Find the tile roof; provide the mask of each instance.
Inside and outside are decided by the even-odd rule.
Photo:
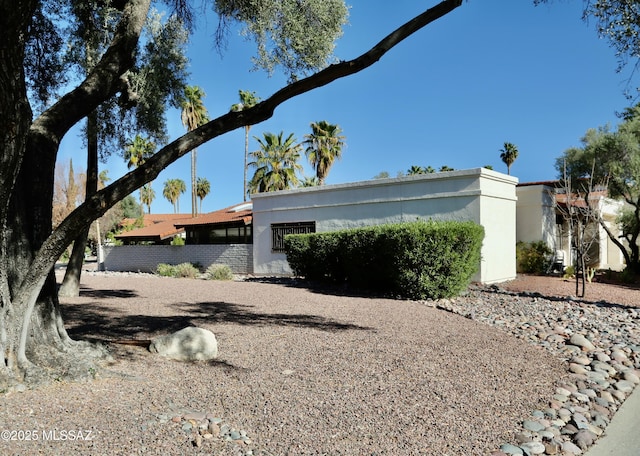
[[[128,240],[163,240],[184,232],[184,228],[176,228],[175,223],[180,220],[190,216],[183,214],[153,214],[153,217],[149,217],[150,214],[146,214],[143,219],[143,227],[121,233],[115,236],[117,239]],[[130,219],[126,219],[121,223],[125,226],[132,223],[126,223]]]
[[[184,232],[186,226],[209,225],[226,224],[236,222],[240,222],[245,225],[252,224],[252,205],[250,202],[233,205],[223,209],[198,216],[193,218],[187,214],[145,214],[143,217],[143,227],[122,233],[115,236],[117,239],[126,240],[133,240],[156,241],[163,240]],[[121,224],[124,226],[135,223],[136,219],[124,219]]]
[[[201,225],[210,225],[223,224],[235,222],[240,222],[245,225],[248,225],[252,223],[252,203],[241,203],[216,211],[200,215],[194,218],[185,219],[175,222],[176,227],[181,227]]]

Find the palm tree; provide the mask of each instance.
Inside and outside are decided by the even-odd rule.
[[[180,179],[168,179],[164,184],[163,195],[174,207],[174,213],[179,213],[179,199],[180,195],[186,191],[186,185],[184,181]]]
[[[510,168],[518,156],[518,151],[517,147],[513,144],[508,142],[504,142],[504,148],[499,151],[501,152],[500,157],[505,164],[507,165],[508,175],[510,175]]]
[[[211,187],[209,181],[205,178],[199,177],[197,180],[196,189],[196,193],[200,201],[200,208],[199,212],[202,213],[202,202],[205,197],[210,193]]]
[[[300,183],[300,187],[306,188],[307,187],[314,187],[319,185],[318,179],[316,176],[310,177],[306,176]]]
[[[305,135],[305,141],[302,143],[307,146],[305,153],[310,163],[315,171],[320,185],[324,185],[325,180],[328,173],[335,160],[340,158],[342,149],[344,145],[344,136],[340,135],[341,131],[340,127],[324,121],[314,122],[310,124],[313,133]]]
[[[205,95],[204,91],[198,86],[186,86],[184,89],[184,96],[180,104],[182,109],[181,114],[181,120],[187,131],[192,131],[209,121],[208,114],[202,100]],[[197,214],[196,197],[196,163],[197,149],[191,150],[191,183],[192,215],[194,218]]]
[[[414,165],[412,165],[407,171],[407,175],[411,175],[426,174],[427,172],[426,168],[420,166]]]
[[[239,90],[240,103],[235,104],[231,106],[231,111],[236,112],[251,108],[260,102],[260,98],[256,96],[255,92]],[[249,132],[252,125],[245,125],[245,145],[244,164],[243,187],[243,201],[246,201],[248,193],[247,190],[247,180],[248,158],[249,153],[248,149],[249,145]]]
[[[127,169],[136,168],[144,164],[147,159],[154,155],[156,146],[155,143],[150,140],[139,135],[136,135],[133,140],[129,141],[124,153],[124,159],[127,160]],[[144,196],[143,194],[144,185],[140,190],[140,203],[145,204],[143,200]],[[151,183],[148,184],[150,187]]]
[[[150,183],[141,187],[140,192],[141,204],[146,205],[148,209],[147,213],[150,214],[151,212],[151,204],[155,197],[155,192],[152,187]]]
[[[249,165],[256,168],[255,174],[249,184],[250,193],[284,190],[298,185],[297,171],[301,171],[303,166],[298,163],[302,146],[297,143],[292,133],[283,141],[283,131],[277,135],[270,133],[263,133],[264,140],[256,137],[261,149],[250,154],[253,160]]]

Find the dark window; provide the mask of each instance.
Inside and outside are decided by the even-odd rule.
[[[271,225],[272,239],[272,252],[284,252],[284,237],[289,234],[299,234],[316,233],[316,226],[315,222],[297,222],[295,223],[285,223],[273,224]]]

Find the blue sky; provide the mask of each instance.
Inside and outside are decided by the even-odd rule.
[[[279,107],[271,119],[250,129],[250,151],[259,148],[254,138],[266,132],[293,134],[301,142],[312,121],[326,120],[341,127],[347,143],[341,160],[336,162],[328,176],[327,185],[367,180],[385,170],[392,176],[414,165],[464,169],[492,165],[495,170],[507,173],[498,152],[506,141],[516,144],[520,153],[510,172],[522,182],[555,179],[554,160],[568,148],[580,145],[580,139],[589,128],[619,122],[615,114],[630,104],[624,96],[629,70],[616,74],[617,62],[613,49],[596,35],[594,23],[584,23],[581,18],[583,1],[555,1],[535,8],[532,0],[469,0],[453,12],[404,41],[369,69],[294,99]],[[231,105],[238,102],[238,89],[255,91],[263,100],[287,83],[283,75],[251,71],[254,46],[235,34],[230,35],[226,52],[220,57],[211,43],[218,22],[213,15],[201,19],[189,49],[191,84],[201,86],[206,92],[205,104],[212,118],[227,112]],[[437,1],[399,0],[392,2],[350,0],[350,18],[334,54],[346,61],[366,51],[386,34]],[[244,130],[240,129],[209,142],[198,149],[198,175],[209,179],[213,191],[203,202],[203,213],[243,201]],[[186,156],[163,171],[153,185],[157,196],[152,205],[152,213],[172,213],[172,205],[161,195],[164,180],[181,177],[189,186],[191,161]],[[62,144],[59,159],[73,157],[76,170],[84,163],[76,133],[71,132]],[[103,167],[113,179],[127,171],[124,160],[116,155]],[[172,140],[184,133],[177,110],[167,113]],[[190,197],[188,191],[180,199],[181,212],[190,212]],[[314,174],[305,160],[305,176]]]

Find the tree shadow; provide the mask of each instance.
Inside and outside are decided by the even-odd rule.
[[[283,326],[313,329],[332,332],[350,330],[373,330],[370,328],[309,314],[263,313],[254,311],[253,306],[233,304],[224,302],[202,302],[200,303],[176,303],[172,308],[176,309],[175,315],[138,315],[115,309],[107,304],[90,303],[76,304],[62,304],[62,311],[67,331],[72,338],[93,341],[109,341],[127,339],[148,340],[158,335],[174,332],[189,326],[199,326],[203,324],[235,324],[245,326]]]
[[[98,299],[113,298],[130,298],[137,297],[140,295],[138,293],[132,290],[122,289],[118,289],[100,290],[94,289],[81,285],[80,290],[80,296],[85,297],[89,297]]]
[[[402,299],[392,293],[386,292],[379,290],[355,287],[346,282],[339,283],[315,281],[294,277],[272,277],[267,276],[263,277],[251,277],[244,280],[248,282],[275,284],[287,287],[307,290],[313,293],[336,296],[378,299]]]
[[[488,293],[515,296],[526,298],[538,298],[556,302],[569,302],[594,306],[604,308],[629,309],[637,309],[637,307],[629,305],[609,302],[604,300],[591,300],[586,296],[582,298],[577,298],[568,296],[548,295],[535,291],[522,291],[520,292],[505,290],[496,285],[491,285],[489,286],[480,286],[477,288],[486,293]]]

